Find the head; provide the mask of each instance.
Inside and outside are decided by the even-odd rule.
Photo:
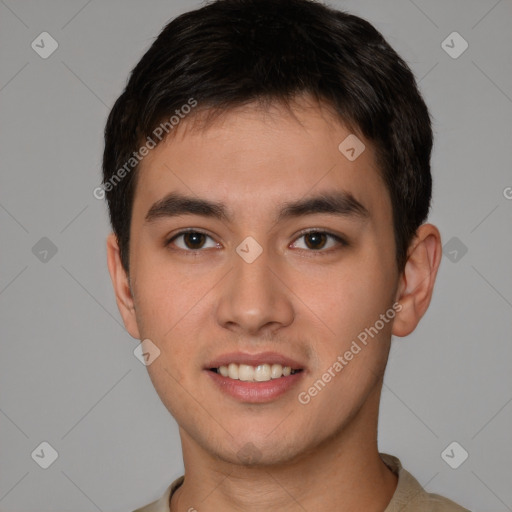
[[[220,0],[177,18],[167,25],[131,73],[128,84],[111,111],[105,130],[104,185],[113,231],[107,242],[109,267],[124,323],[133,338],[152,340],[162,354],[147,368],[159,395],[180,425],[183,435],[217,457],[236,461],[234,446],[256,445],[264,462],[288,460],[324,441],[359,416],[372,428],[392,333],[402,337],[412,331],[428,307],[440,257],[439,232],[425,222],[431,198],[430,160],[432,133],[428,111],[407,65],[367,21],[308,0]],[[213,382],[209,365],[220,363],[226,353],[268,354],[294,362],[300,372],[294,389],[272,400],[255,403],[229,397]],[[327,373],[332,376],[321,390],[299,396]],[[334,363],[349,350],[353,355],[339,371]]]

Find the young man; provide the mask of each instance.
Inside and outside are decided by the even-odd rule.
[[[432,138],[429,115],[409,69],[374,28],[364,20],[308,0],[220,0],[176,18],[163,31],[133,71],[126,88],[112,109],[105,131],[104,184],[113,230],[107,241],[108,264],[120,311],[129,334],[143,341],[141,348],[155,389],[179,425],[186,475],[172,484],[162,498],[139,511],[281,511],[368,512],[465,511],[448,499],[426,493],[395,457],[377,452],[377,428],[380,394],[392,335],[405,336],[414,330],[429,304],[441,255],[440,235],[435,226],[426,223],[431,193],[430,157]]]

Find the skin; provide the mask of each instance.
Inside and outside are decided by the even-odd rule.
[[[171,511],[273,511],[384,511],[395,490],[398,479],[379,458],[377,444],[377,421],[382,382],[392,334],[403,337],[413,331],[429,304],[441,255],[439,230],[427,223],[420,227],[411,243],[404,272],[397,270],[390,198],[376,165],[372,144],[359,135],[367,148],[353,163],[337,147],[352,132],[312,99],[300,98],[293,105],[293,116],[280,106],[264,109],[251,105],[229,111],[205,129],[192,129],[185,119],[174,137],[157,146],[143,161],[134,199],[130,245],[130,277],[122,270],[116,238],[112,233],[107,240],[108,264],[118,305],[127,330],[135,339],[151,339],[162,353],[147,369],[159,396],[180,427],[186,479],[172,499]],[[227,396],[213,385],[203,366],[218,355],[238,351],[252,353],[274,351],[296,359],[305,367],[298,386],[270,403],[247,404]],[[369,211],[368,217],[316,213],[275,223],[275,215],[283,203],[331,191],[347,191]],[[190,214],[144,221],[151,205],[172,191],[224,203],[233,216],[232,222]],[[306,406],[298,402],[297,394],[308,389],[350,346],[352,341],[398,301],[403,308]],[[185,227],[207,232],[203,249],[190,251],[183,236],[166,247],[165,242]],[[247,264],[234,250],[249,235],[264,249],[255,261]],[[345,246],[328,237],[319,243],[299,234],[302,229],[323,230],[346,238]],[[255,462],[243,462],[236,453],[252,445],[256,451]]]

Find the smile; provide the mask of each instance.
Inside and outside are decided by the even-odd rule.
[[[221,366],[217,368],[212,368],[211,370],[222,376],[230,379],[248,382],[265,382],[283,377],[287,377],[301,371],[300,369],[294,369],[290,366],[284,366],[278,363],[268,364],[260,364],[256,366],[244,364],[229,363],[231,364]]]
[[[203,368],[204,372],[217,390],[241,403],[266,403],[271,402],[286,394],[290,393],[297,386],[307,372],[306,366],[302,363],[285,355],[270,351],[266,351],[258,353],[236,352],[223,354],[209,361]]]

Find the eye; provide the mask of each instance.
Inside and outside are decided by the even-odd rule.
[[[191,229],[189,230],[181,231],[168,240],[165,245],[167,246],[173,243],[180,249],[187,251],[195,251],[208,248],[214,248],[220,245],[214,241],[212,237],[200,231]],[[207,238],[211,240],[210,245],[205,245]]]
[[[319,230],[310,230],[301,234],[296,240],[304,239],[304,243],[297,245],[297,241],[291,245],[296,248],[314,251],[318,251],[332,248],[338,245],[344,246],[348,245],[345,240],[338,236],[328,232]]]

